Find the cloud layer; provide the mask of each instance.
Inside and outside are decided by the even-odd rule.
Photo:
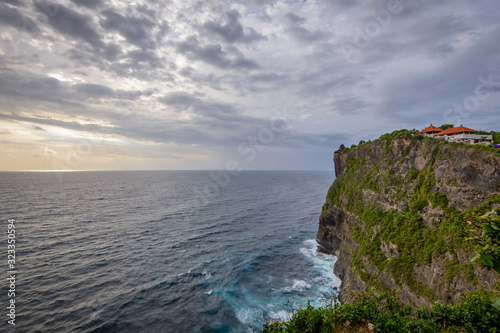
[[[223,169],[228,161],[235,160],[247,169],[331,169],[331,152],[341,145],[374,138],[383,133],[401,128],[422,128],[430,124],[455,123],[478,129],[496,130],[500,119],[500,22],[500,3],[493,1],[441,1],[421,0],[355,1],[254,1],[232,2],[138,1],[132,5],[98,0],[32,1],[7,0],[0,3],[0,143],[2,158],[1,170],[52,169],[55,165],[66,165],[68,169]],[[80,163],[73,163],[75,156],[81,157]]]

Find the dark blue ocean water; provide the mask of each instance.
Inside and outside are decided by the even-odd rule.
[[[340,281],[332,274],[335,258],[317,252],[315,238],[322,205],[333,178],[332,172],[244,172],[216,184],[207,171],[126,171],[120,172],[76,172],[59,174],[51,173],[0,173],[0,199],[4,240],[0,243],[6,258],[7,238],[7,219],[16,219],[16,332],[258,332],[266,321],[285,319],[311,299],[314,306],[333,298]],[[2,286],[1,309],[8,305],[6,281]],[[7,328],[6,309],[2,320],[0,331]],[[3,276],[7,275],[6,260],[2,260]]]

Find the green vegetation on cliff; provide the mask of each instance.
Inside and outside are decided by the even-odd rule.
[[[344,150],[341,155],[347,154],[343,170],[328,191],[327,200],[360,218],[362,224],[352,229],[353,238],[357,245],[352,251],[352,268],[366,284],[382,292],[388,290],[380,283],[378,275],[383,272],[389,273],[399,287],[407,286],[414,293],[431,301],[436,299],[432,289],[415,278],[415,270],[424,265],[430,266],[433,260],[442,260],[446,271],[444,283],[451,283],[454,277],[461,276],[468,282],[477,285],[479,281],[475,273],[475,263],[460,263],[458,259],[460,253],[474,251],[466,241],[468,225],[466,221],[469,216],[491,210],[493,204],[500,203],[500,196],[493,196],[479,207],[462,212],[450,206],[447,194],[439,191],[436,186],[438,181],[435,174],[436,161],[450,158],[443,151],[444,146],[461,147],[466,146],[413,135],[411,131],[402,130],[386,134],[373,142],[362,143],[357,147]],[[411,152],[415,154],[416,149],[422,150],[428,161],[420,171],[413,166],[404,174],[399,174],[399,167]],[[424,211],[437,210],[443,213],[442,221],[426,224],[422,215]],[[393,144],[396,139],[404,139],[407,144],[402,151],[400,160],[394,162]],[[383,154],[376,163],[355,151],[364,151],[371,156],[372,148],[377,146],[383,148]],[[383,207],[375,200],[365,200],[369,197],[389,196],[392,202]],[[397,253],[389,256],[383,251],[384,245],[397,248]],[[366,260],[378,269],[377,277],[370,273],[365,264]],[[459,186],[457,179],[448,179],[447,186]],[[488,147],[470,147],[489,151]]]
[[[500,273],[500,209],[496,209],[480,216],[471,216],[467,221],[472,227],[468,230],[471,235],[467,240],[474,244],[477,254],[471,261],[479,260],[487,269],[493,269],[499,273]]]
[[[385,293],[378,295],[371,293],[361,294],[350,304],[341,305],[332,303],[323,307],[316,309],[309,305],[304,309],[296,312],[288,322],[265,323],[263,332],[269,333],[286,332],[297,333],[308,332],[312,333],[335,332],[385,332],[402,333],[425,332],[499,332],[500,312],[492,302],[492,295],[486,292],[476,292],[464,297],[463,302],[457,305],[447,305],[437,302],[430,309],[422,308],[412,309],[410,305],[405,306],[401,305],[398,299],[393,295]]]

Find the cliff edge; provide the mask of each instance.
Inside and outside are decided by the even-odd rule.
[[[500,279],[498,273],[486,270],[469,260],[474,256],[472,247],[465,241],[468,227],[466,220],[471,213],[500,207],[500,154],[481,148],[448,143],[420,136],[414,136],[408,131],[403,130],[384,135],[378,139],[334,154],[335,169],[337,177],[329,190],[320,218],[317,242],[338,257],[333,271],[342,281],[339,298],[343,302],[349,302],[354,294],[373,287],[377,292],[398,291],[401,303],[409,302],[414,306],[430,306],[431,302],[439,300],[446,304],[457,304],[466,291],[485,290],[500,291]]]

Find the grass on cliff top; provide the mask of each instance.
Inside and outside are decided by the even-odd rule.
[[[385,148],[388,150],[393,140],[402,139],[408,139],[417,138],[417,140],[424,140],[431,141],[448,145],[458,147],[463,147],[497,153],[500,154],[500,149],[495,148],[489,144],[489,146],[471,145],[461,143],[453,142],[449,142],[441,140],[431,137],[426,137],[419,135],[414,135],[419,131],[415,129],[412,130],[402,129],[400,130],[396,130],[391,133],[387,133],[375,140],[366,142],[362,140],[358,145],[352,144],[350,147],[338,152],[338,153],[343,154],[350,152],[356,149],[361,147],[367,143],[371,142],[376,143],[383,141],[385,141]],[[495,143],[500,143],[500,132],[491,132],[491,134]]]
[[[493,303],[493,294],[482,291],[468,294],[459,305],[445,305],[436,302],[430,309],[422,308],[412,309],[410,305],[402,306],[395,295],[385,293],[378,295],[371,293],[361,294],[350,304],[340,304],[332,302],[326,306],[315,309],[310,305],[294,314],[290,321],[266,323],[262,332],[270,333],[285,332],[295,333],[304,332],[316,333],[331,332],[339,333],[344,332],[392,332],[396,333],[425,332],[469,332],[473,333],[492,332],[500,332],[500,305]]]

